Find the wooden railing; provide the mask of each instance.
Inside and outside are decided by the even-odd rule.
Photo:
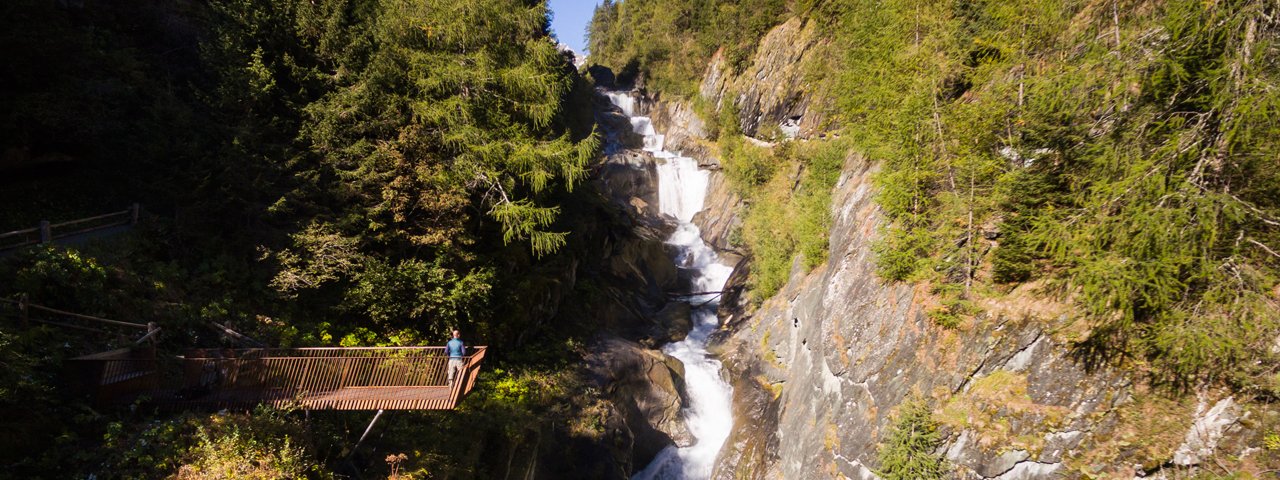
[[[153,346],[143,347],[125,348],[71,359],[67,361],[66,370],[69,378],[68,385],[74,393],[88,397],[94,404],[105,405],[113,403],[119,399],[136,397],[139,392],[151,392],[159,389],[159,380],[155,350]]]
[[[96,216],[56,223],[52,223],[46,220],[40,222],[37,227],[8,232],[0,234],[0,250],[12,249],[32,245],[50,243],[60,239],[116,227],[137,224],[140,212],[140,205],[135,203],[125,210]]]
[[[196,350],[181,358],[183,385],[174,395],[173,402],[181,404],[203,404],[216,407],[238,407],[264,403],[280,405],[294,403],[310,409],[356,410],[377,409],[452,409],[473,388],[486,347],[475,347],[463,360],[463,365],[452,384],[447,383],[448,358],[442,347],[370,347],[366,348],[332,348]]]
[[[398,410],[453,409],[474,388],[487,347],[470,347],[451,382],[447,373],[451,360],[443,347],[399,347],[196,349],[176,358],[177,370],[168,367],[174,363],[157,359],[155,341],[161,330],[155,323],[140,324],[84,315],[29,303],[24,297],[16,300],[0,299],[0,305],[14,304],[24,325],[33,322],[104,333],[96,328],[29,317],[32,311],[111,326],[146,329],[133,347],[73,358],[66,363],[71,389],[103,407],[145,399],[166,406],[207,408],[252,407],[261,403],[277,406],[297,405],[314,410]],[[218,324],[224,332],[235,332]]]

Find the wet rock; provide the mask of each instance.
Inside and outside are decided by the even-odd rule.
[[[632,465],[644,466],[664,448],[670,445],[687,446],[693,440],[681,416],[681,410],[687,403],[684,381],[684,367],[678,360],[659,351],[646,348],[637,343],[614,336],[604,336],[593,342],[587,360],[587,368],[593,383],[606,392],[606,396],[623,415],[626,427],[634,439]]]
[[[595,105],[595,118],[602,128],[605,137],[606,153],[614,153],[626,149],[638,149],[643,147],[643,136],[635,132],[632,126],[630,118],[617,107],[613,105],[601,91],[597,91],[594,101]]]
[[[648,106],[648,112],[656,129],[664,133],[665,141],[665,149],[699,160],[699,165],[704,168],[719,169],[719,162],[711,156],[711,142],[707,140],[711,135],[703,119],[695,113],[687,103],[679,102],[664,102],[659,98],[647,99],[642,103]]]
[[[613,71],[607,67],[595,64],[588,66],[587,71],[597,86],[604,88],[616,88],[616,77]]]
[[[703,240],[708,244],[719,251],[735,251],[735,246],[731,244],[729,237],[733,231],[741,225],[739,214],[741,210],[742,200],[737,194],[733,192],[724,173],[720,171],[712,171],[709,180],[708,193],[705,203],[705,209],[693,217],[692,222],[699,226]]]
[[[666,329],[665,335],[659,339],[662,344],[681,341],[685,339],[692,327],[691,306],[683,301],[671,301],[654,315]]]
[[[637,199],[656,208],[651,211],[632,211],[634,217],[657,217],[658,187],[658,178],[653,158],[629,149],[608,156],[600,167],[595,180],[601,191],[607,195],[617,204],[635,207],[633,199]]]
[[[726,327],[725,334],[732,332],[736,325],[744,321],[749,317],[746,313],[749,306],[749,300],[746,294],[747,283],[750,275],[750,257],[739,257],[734,263],[734,268],[723,288],[723,292],[717,314]]]
[[[740,426],[733,431],[719,453],[719,460],[711,478],[717,480],[762,479],[766,478],[767,467],[775,461],[778,448],[777,426],[775,422],[779,405],[775,392],[785,388],[780,384],[761,384],[762,374],[734,378],[732,386],[734,393],[734,417]],[[722,357],[725,362],[733,362],[737,357],[731,352]]]

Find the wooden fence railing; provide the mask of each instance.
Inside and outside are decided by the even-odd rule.
[[[133,346],[69,359],[66,365],[72,391],[103,407],[145,399],[162,406],[182,408],[246,408],[261,404],[279,406],[299,405],[309,410],[452,410],[474,388],[487,346],[469,347],[467,356],[461,358],[451,382],[448,375],[451,361],[443,347],[382,347],[194,349],[179,357],[157,357],[156,338],[161,329],[154,323],[132,323],[74,313],[30,303],[24,297],[16,300],[0,298],[0,305],[17,305],[16,314],[25,326],[31,322],[104,333],[101,329],[31,317],[32,311],[66,320],[96,322],[104,326],[146,329]],[[235,333],[219,324],[223,331]]]
[[[8,232],[0,234],[0,250],[7,250],[31,245],[49,243],[69,237],[121,226],[137,224],[140,212],[140,205],[135,203],[127,209],[96,216],[55,223],[46,220],[41,221],[37,227]]]
[[[448,382],[447,371],[449,360],[442,347],[301,348],[297,349],[194,349],[178,359],[180,373],[168,380],[157,380],[157,366],[153,349],[138,348],[113,351],[76,358],[71,362],[77,379],[93,387],[89,391],[97,404],[104,406],[146,397],[163,406],[183,408],[249,408],[259,404],[279,406],[297,405],[314,410],[425,410],[453,409],[474,388],[486,347],[471,347],[452,383]],[[149,362],[138,355],[139,351],[152,353]]]
[[[137,393],[155,391],[160,387],[155,346],[145,347],[125,348],[69,359],[66,365],[66,371],[69,380],[68,385],[73,393],[87,397],[97,405],[109,405],[118,399],[136,397]]]

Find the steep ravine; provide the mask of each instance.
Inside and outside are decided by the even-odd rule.
[[[1219,454],[1242,462],[1259,452],[1244,445],[1260,433],[1255,414],[1222,391],[1204,391],[1184,396],[1156,394],[1128,373],[1102,366],[1086,369],[1086,363],[1046,327],[1072,315],[1071,308],[1036,296],[1029,285],[982,305],[984,312],[961,329],[942,329],[927,318],[928,286],[884,282],[875,275],[871,243],[883,221],[873,197],[876,162],[850,151],[833,194],[829,260],[807,273],[796,262],[785,288],[755,308],[735,293],[726,294],[719,311],[724,323],[712,350],[721,354],[734,395],[735,428],[718,457],[713,478],[875,478],[878,445],[904,399],[917,394],[931,402],[945,440],[938,452],[954,466],[957,478],[1048,478],[1094,476],[1164,476],[1167,468],[1203,465]],[[735,101],[744,132],[752,133],[771,123],[792,130],[800,140],[822,136],[819,102],[798,88],[797,75],[817,41],[800,26],[789,22],[772,30],[743,75],[725,73],[718,57],[708,67],[701,94],[714,102]],[[686,102],[646,97],[640,103],[672,149],[679,149],[713,170],[717,167],[703,124]],[[743,206],[719,172],[712,172],[706,209],[693,218],[706,241],[728,255],[743,253],[728,240]],[[727,291],[741,290],[746,279],[744,262],[729,280]]]
[[[733,271],[705,241],[690,219],[703,209],[709,175],[694,160],[663,149],[663,137],[653,130],[649,118],[637,114],[635,98],[627,93],[603,92],[596,98],[597,118],[606,134],[606,158],[594,176],[595,188],[607,197],[641,242],[626,241],[641,247],[645,255],[624,255],[625,267],[612,269],[632,279],[621,284],[642,287],[643,292],[615,291],[623,310],[603,315],[607,318],[620,317],[592,347],[587,366],[623,420],[611,428],[631,455],[618,466],[636,479],[665,479],[706,478],[712,473],[716,455],[730,431],[730,389],[721,377],[721,363],[706,352],[709,337],[720,325],[717,317],[718,295],[700,293],[719,290]],[[660,246],[661,254],[654,255],[653,246]]]

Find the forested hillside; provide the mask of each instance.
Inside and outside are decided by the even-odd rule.
[[[10,303],[0,303],[0,478],[278,478],[406,475],[410,478],[533,477],[626,478],[667,448],[695,443],[684,363],[655,349],[687,335],[695,305],[672,298],[697,275],[673,265],[657,167],[671,159],[638,148],[654,140],[708,179],[706,208],[679,223],[739,265],[716,301],[725,324],[700,334],[733,397],[734,430],[713,463],[716,478],[840,476],[1006,478],[1268,474],[1280,467],[1280,47],[1280,4],[1275,0],[980,0],[604,0],[589,27],[590,67],[580,73],[550,35],[547,5],[539,0],[9,0],[0,5],[0,232],[143,205],[141,220],[126,233],[89,242],[0,252],[0,296],[84,314],[163,326],[157,344],[163,359],[193,347],[237,346],[213,321],[274,347],[440,345],[456,327],[470,344],[491,346],[479,387],[456,412],[393,412],[363,448],[352,447],[372,415],[262,408],[252,412],[176,413],[147,406],[108,410],[71,395],[62,367],[68,358],[134,344],[127,334],[24,322]],[[594,90],[615,80],[636,95],[611,94],[621,111]]]
[[[442,345],[450,328],[462,328],[470,343],[495,345],[497,367],[468,414],[402,416],[387,435],[410,459],[399,461],[403,473],[430,469],[464,475],[492,475],[479,455],[506,454],[547,422],[566,422],[577,409],[544,410],[571,397],[563,363],[595,326],[552,323],[566,276],[572,278],[583,239],[569,233],[595,205],[579,188],[599,150],[587,85],[549,37],[546,5],[536,1],[341,0],[79,1],[17,0],[0,6],[1,95],[7,108],[0,115],[0,231],[94,215],[139,202],[146,212],[136,233],[86,248],[36,248],[0,259],[0,295],[85,314],[162,324],[161,351],[174,354],[184,347],[229,345],[208,323],[220,322],[275,346]],[[351,431],[367,417],[335,414],[302,428],[298,415],[279,413],[231,417],[98,412],[67,398],[58,379],[62,359],[133,341],[50,327],[23,329],[8,311],[0,339],[5,359],[0,415],[6,427],[1,476],[60,478],[93,474],[129,478],[222,471],[229,477],[315,475],[347,468]],[[361,469],[387,470],[380,459],[361,459]]]
[[[614,70],[649,102],[655,125],[727,184],[700,225],[712,244],[747,255],[751,266],[740,277],[748,301],[724,311],[726,369],[735,380],[735,414],[758,421],[736,426],[716,470],[722,478],[786,476],[913,478],[1015,478],[1264,475],[1276,465],[1275,401],[1280,388],[1280,176],[1280,4],[1273,1],[1155,1],[953,2],[829,0],[782,2],[626,0],[601,4],[591,25],[591,61]],[[1201,433],[1209,421],[1223,422],[1211,442]]]
[[[1044,2],[1013,5],[1000,2],[757,2],[749,5],[635,0],[601,5],[592,26],[592,60],[620,71],[635,72],[652,92],[687,98],[713,126],[737,119],[732,101],[708,108],[697,89],[710,55],[719,47],[730,66],[740,66],[764,31],[792,17],[817,26],[827,38],[819,60],[806,65],[807,91],[830,105],[831,131],[858,153],[881,162],[879,203],[893,222],[878,241],[881,277],[929,284],[941,303],[931,314],[939,323],[953,328],[980,311],[974,299],[1002,296],[1021,285],[1077,305],[1084,314],[1070,329],[1083,350],[1100,360],[1136,360],[1160,382],[1185,387],[1205,381],[1224,382],[1267,397],[1277,391],[1272,340],[1279,332],[1280,181],[1273,168],[1280,157],[1280,113],[1277,5],[1273,2]],[[745,155],[719,139],[724,167],[744,197],[760,196],[770,177],[791,175],[792,169],[769,166],[759,155]],[[756,263],[757,287],[776,290],[765,271],[781,251],[785,270],[795,249],[769,249]],[[754,201],[742,232],[751,248],[751,218],[770,206]],[[686,19],[687,24],[663,21],[667,13]],[[786,155],[774,152],[775,162],[785,164]]]
[[[754,52],[762,36],[791,12],[804,10],[809,7],[782,0],[754,0],[739,2],[718,0],[672,1],[643,1],[633,2],[605,0],[597,8],[589,30],[589,47],[592,62],[610,67],[626,83],[643,74],[647,86],[657,90],[685,95],[696,94],[696,83],[702,76],[710,58],[717,49],[724,48],[731,64],[741,68]]]

